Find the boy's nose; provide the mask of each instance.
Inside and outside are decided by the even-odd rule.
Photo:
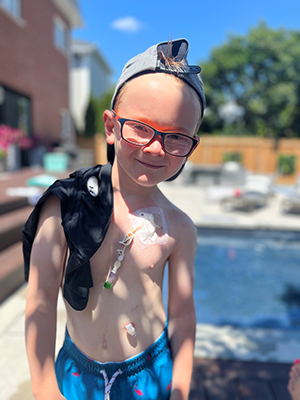
[[[144,147],[144,151],[153,153],[154,154],[160,154],[164,155],[165,153],[163,146],[163,144],[162,137],[158,136],[156,136],[148,145]]]

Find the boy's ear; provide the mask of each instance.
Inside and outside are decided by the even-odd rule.
[[[111,111],[107,110],[105,110],[103,115],[104,127],[105,125],[106,139],[107,143],[113,145],[115,141],[114,124],[114,117]]]

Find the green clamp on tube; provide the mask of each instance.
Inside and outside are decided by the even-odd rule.
[[[113,285],[114,279],[115,281],[117,271],[113,269],[112,269],[109,274],[104,284],[104,288],[108,289],[112,289],[111,288]]]
[[[134,234],[134,233],[138,228],[133,231],[128,232],[128,233],[123,240],[118,243],[122,244],[124,246],[121,250],[119,249],[117,250],[118,254],[118,260],[114,262],[113,268],[111,270],[104,284],[104,288],[109,289],[113,286],[113,283],[116,277],[117,271],[120,268],[122,260],[123,261],[125,248],[131,244]]]
[[[104,286],[104,288],[108,289],[112,289],[111,288],[113,285],[113,283],[109,283],[108,281],[105,281]]]

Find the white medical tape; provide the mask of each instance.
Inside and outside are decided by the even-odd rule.
[[[163,245],[168,243],[168,232],[167,225],[163,211],[160,207],[149,207],[140,209],[127,215],[133,228],[135,229],[140,228],[136,231],[135,236],[138,240],[139,248],[145,249],[155,244]]]

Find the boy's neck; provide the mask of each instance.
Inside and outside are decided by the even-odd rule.
[[[144,200],[148,202],[152,200],[153,202],[160,191],[157,186],[157,185],[149,187],[140,185],[132,180],[123,170],[122,172],[120,168],[115,161],[112,170],[112,184],[114,192],[118,192],[123,197],[126,202],[131,200],[136,201],[138,200],[142,202]]]

